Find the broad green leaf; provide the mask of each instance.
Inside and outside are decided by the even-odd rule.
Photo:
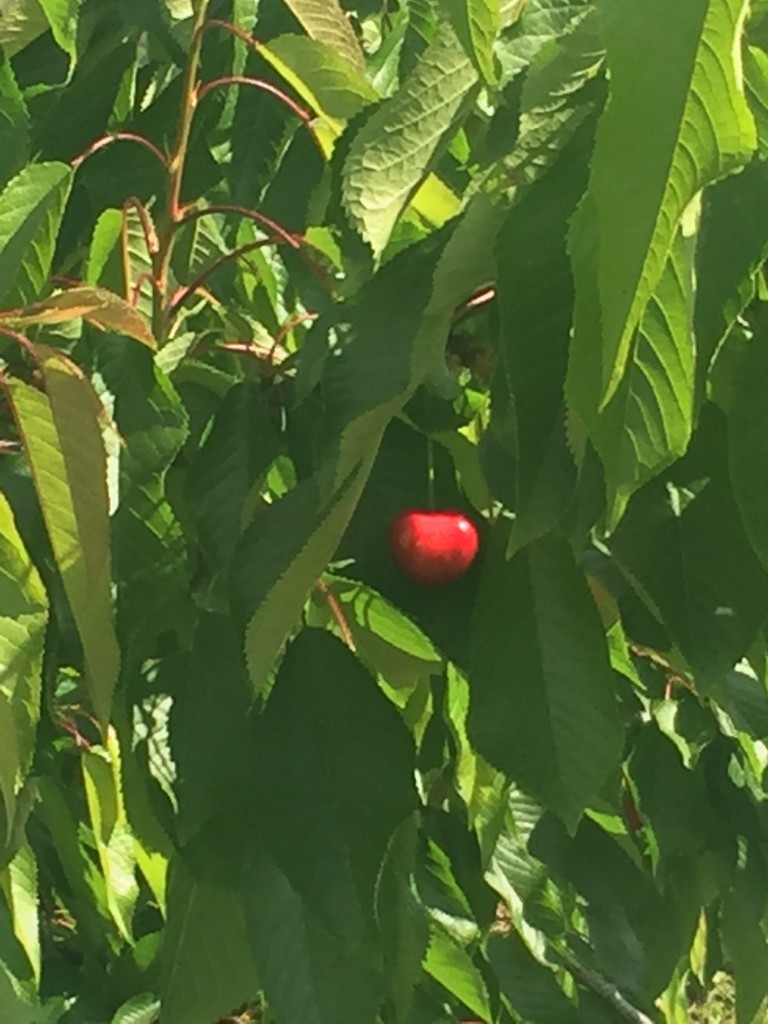
[[[105,450],[99,426],[101,406],[88,380],[65,355],[40,345],[36,349],[48,395],[19,380],[7,378],[6,386],[28,459],[54,555],[83,646],[87,686],[99,722],[107,723],[114,685],[120,669],[120,654],[113,627]]]
[[[724,944],[731,960],[736,986],[736,1024],[756,1024],[763,1016],[759,1011],[765,1008],[766,992],[765,979],[768,974],[768,941],[760,924],[761,910],[755,901],[749,878],[745,872],[737,876],[736,883],[723,902],[721,925]]]
[[[175,666],[173,676],[181,690],[174,701],[171,733],[173,757],[179,775],[176,788],[179,805],[177,832],[180,843],[188,843],[212,818],[227,812],[234,820],[241,811],[243,779],[248,777],[252,754],[252,739],[248,716],[252,693],[238,637],[230,622],[224,616],[204,615],[200,620],[195,634],[190,659],[184,658]]]
[[[392,98],[385,100],[354,138],[343,168],[343,202],[351,220],[376,254],[380,254],[386,246],[398,218],[432,167],[433,161],[476,93],[477,74],[452,30],[444,25],[435,41],[426,51],[415,70]]]
[[[580,23],[593,7],[591,0],[525,0],[515,8],[514,0],[512,14],[518,14],[513,20],[511,29],[505,32],[495,46],[502,69],[502,82],[505,83],[532,64],[539,51],[550,42],[562,39]],[[509,7],[509,0],[504,6]]]
[[[41,970],[40,911],[38,885],[38,863],[34,852],[28,844],[24,843],[17,852],[13,859],[0,877],[0,882],[11,917],[14,935],[27,956],[35,983],[39,986]]]
[[[8,57],[12,57],[49,29],[49,23],[39,0],[10,0],[4,5],[2,22],[0,26],[0,44]]]
[[[48,600],[39,575],[23,544],[7,499],[0,493],[0,715],[4,740],[0,748],[0,784],[9,832],[13,823],[16,794],[31,764],[40,712],[44,636],[48,619]]]
[[[768,580],[746,537],[733,496],[714,481],[684,504],[685,495],[672,486],[651,485],[637,494],[611,542],[612,552],[630,580],[652,604],[668,632],[696,674],[698,683],[706,688],[739,662],[761,627],[768,609]]]
[[[30,116],[24,98],[14,75],[8,56],[4,53],[0,60],[0,185],[4,185],[10,177],[21,169],[29,150]]]
[[[266,997],[278,1018],[285,1021],[300,1021],[304,1024],[374,1024],[381,999],[381,980],[358,946],[345,944],[324,925],[263,847],[258,836],[250,841],[244,876],[243,901],[249,935],[258,972]]]
[[[320,42],[340,55],[349,65],[362,74],[365,69],[364,55],[350,22],[337,0],[284,0],[310,37]]]
[[[35,1005],[34,1001],[24,998],[21,987],[5,965],[0,962],[0,1013],[5,1024],[38,1024],[41,1020],[39,1007]]]
[[[494,45],[501,23],[500,0],[440,0],[441,5],[447,14],[455,32],[483,79],[491,85],[495,84],[497,77],[494,61]]]
[[[681,228],[676,237],[661,278],[643,314],[632,346],[626,373],[612,399],[599,415],[592,433],[592,441],[604,465],[608,495],[608,527],[615,526],[633,492],[654,475],[685,453],[693,428],[694,398],[694,343],[693,320],[695,224],[689,229]]]
[[[65,323],[78,318],[83,318],[101,329],[130,337],[154,348],[155,344],[149,322],[126,300],[104,288],[94,287],[75,287],[28,306],[0,315],[0,323],[21,329],[34,325],[53,325]]]
[[[112,1019],[111,1024],[155,1024],[159,1018],[160,1002],[151,994],[142,994],[131,998],[118,1009]]]
[[[516,492],[514,524],[510,538],[511,551],[548,532],[563,514],[575,487],[575,465],[566,445],[564,395],[573,302],[573,286],[564,237],[570,217],[586,185],[592,132],[584,128],[548,173],[535,183],[505,217],[497,242],[499,324],[499,369],[493,383],[492,428],[503,434],[507,417],[512,420],[507,454]]]
[[[269,467],[280,453],[281,445],[276,429],[265,404],[261,382],[256,380],[239,382],[227,393],[217,410],[207,437],[192,463],[186,484],[189,504],[197,524],[202,546],[209,554],[212,568],[220,569],[225,566],[253,513],[253,491],[264,477]]]
[[[218,854],[219,839],[207,838],[194,848],[179,855],[172,863],[168,899],[168,920],[162,951],[160,988],[163,1024],[208,1024],[235,1011],[244,1004],[255,999],[261,987],[246,931],[243,898],[236,888],[232,870],[215,870],[221,863]]]
[[[105,880],[107,904],[118,930],[127,941],[132,941],[132,916],[139,893],[135,872],[136,856],[134,841],[127,822],[122,789],[122,774],[119,744],[111,726],[105,747],[93,747],[82,755],[83,780],[89,815],[100,863]]]
[[[738,52],[747,4],[742,0],[695,0],[672,9],[662,0],[641,7],[629,0],[600,0],[610,76],[610,98],[599,126],[588,191],[573,222],[570,241],[576,287],[576,302],[568,386],[569,401],[587,426],[614,395],[626,370],[632,339],[647,305],[661,277],[683,213],[699,190],[745,163],[756,146],[755,128],[744,98]]]
[[[395,706],[383,695],[376,682],[339,640],[320,630],[304,630],[289,647],[259,726],[256,744],[256,778],[269,774],[273,782],[258,793],[259,821],[269,853],[308,908],[331,932],[369,957],[375,958],[374,902],[376,885],[392,834],[416,807],[413,741]]]
[[[70,57],[73,62],[77,51],[78,14],[83,0],[39,0],[51,29],[55,41]]]
[[[765,443],[765,431],[768,421],[763,394],[764,375],[768,372],[768,339],[763,332],[751,340],[738,379],[733,404],[729,411],[728,429],[730,474],[734,495],[748,536],[753,548],[764,567],[768,566],[768,447]]]
[[[341,125],[337,122],[349,120],[366,105],[377,100],[378,96],[361,71],[320,40],[294,35],[282,35],[260,48],[260,53],[276,70],[320,116],[327,118],[334,135],[341,134]]]
[[[32,302],[40,298],[47,285],[57,234],[69,193],[72,179],[72,170],[65,164],[51,162],[28,166],[9,182],[0,194],[0,299],[3,304],[17,305]]]
[[[719,346],[755,293],[757,272],[768,256],[768,217],[764,214],[768,206],[768,163],[755,161],[743,171],[720,182],[704,193],[701,234],[697,249],[697,283],[695,307],[697,375],[700,383],[704,380]]]
[[[432,924],[430,939],[424,962],[424,970],[438,982],[453,996],[466,1006],[482,1021],[489,1022],[494,1019],[490,998],[484,978],[475,963],[469,951],[437,924]]]
[[[526,1020],[535,1021],[539,1024],[580,1024],[581,1018],[576,1006],[568,997],[558,982],[553,971],[535,959],[518,934],[514,931],[505,937],[491,936],[488,946],[488,957],[498,979],[502,995],[515,1012]]]
[[[422,973],[422,961],[429,941],[429,928],[427,914],[413,892],[412,879],[417,850],[419,818],[414,814],[392,836],[376,889],[376,916],[382,942],[385,980],[389,999],[394,1010],[396,1020],[404,1021],[410,1019],[415,987]]]
[[[613,679],[603,629],[585,580],[565,542],[548,539],[530,545],[507,562],[498,557],[488,562],[473,616],[470,655],[470,705],[467,729],[478,753],[561,816],[571,830],[620,757],[622,733],[616,710]]]
[[[702,772],[684,766],[679,753],[667,737],[663,736],[655,726],[649,725],[640,730],[629,761],[629,770],[639,798],[639,809],[642,817],[652,830],[662,852],[667,857],[697,856],[716,832],[718,824],[710,809],[706,782]]]
[[[754,46],[746,46],[744,53],[744,69],[746,90],[749,105],[756,122],[758,137],[758,154],[762,160],[768,155],[768,55],[764,50]]]

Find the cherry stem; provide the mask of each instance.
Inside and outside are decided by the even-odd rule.
[[[427,434],[427,506],[430,511],[435,510],[435,473],[434,450],[434,443],[432,437]]]
[[[324,597],[334,618],[338,625],[344,642],[351,652],[356,652],[356,646],[353,635],[348,622],[337,599],[328,586],[323,580],[317,580],[316,587]]]

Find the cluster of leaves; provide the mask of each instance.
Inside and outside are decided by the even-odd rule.
[[[211,1024],[220,1019],[288,1024],[431,1024],[470,1019],[496,1024],[684,1024],[719,970],[733,975],[738,1024],[758,1020],[768,985],[768,445],[768,288],[768,2],[759,0],[368,0],[8,0],[0,25],[0,1015],[9,1024]],[[431,495],[478,522],[482,555],[461,581],[441,591],[420,589],[398,574],[385,543],[391,517]]]

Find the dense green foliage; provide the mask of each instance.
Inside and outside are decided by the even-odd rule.
[[[734,978],[737,1024],[759,1022],[768,988],[768,291],[768,4],[763,0],[110,0],[7,0],[0,16],[0,1012],[1,1024],[210,1024],[225,1019],[293,1024],[643,1024],[697,1021],[714,976]],[[387,528],[404,508],[433,504],[467,514],[481,531],[480,555],[457,583],[420,587],[396,567]]]

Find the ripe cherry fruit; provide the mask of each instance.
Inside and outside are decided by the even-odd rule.
[[[438,587],[450,585],[465,572],[474,560],[479,546],[479,536],[475,525],[462,513],[452,510],[433,511],[429,510],[409,509],[400,513],[392,522],[389,533],[390,546],[396,561],[405,575],[418,584]]]

